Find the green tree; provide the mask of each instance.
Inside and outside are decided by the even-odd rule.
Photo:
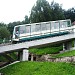
[[[62,6],[57,3],[53,1],[51,3],[52,14],[51,12],[52,20],[58,20],[65,19],[64,13],[64,9],[63,11]]]
[[[25,17],[25,24],[28,24],[29,23],[29,19],[27,15]]]
[[[2,39],[7,38],[8,39],[10,37],[10,33],[7,29],[6,27],[0,27],[0,38]]]
[[[30,22],[34,23],[35,22],[39,22],[48,21],[52,19],[51,14],[51,9],[49,3],[45,0],[37,0],[36,5],[33,6],[31,11],[30,18]]]
[[[40,22],[47,21],[58,20],[65,19],[64,12],[62,8],[62,6],[57,3],[53,1],[52,1],[50,5],[46,0],[37,0],[36,5],[33,6],[31,12],[30,17],[30,21],[33,22]]]
[[[67,11],[64,11],[64,16],[65,14],[66,19],[71,19],[72,22],[75,21],[75,9],[74,8],[70,8],[72,9],[68,9]]]
[[[7,25],[3,23],[0,23],[0,27],[6,27]]]

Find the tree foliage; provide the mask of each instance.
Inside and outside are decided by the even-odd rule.
[[[74,8],[70,8],[72,9],[68,9],[67,11],[64,11],[64,16],[65,14],[66,19],[71,19],[72,22],[75,21],[75,9]]]
[[[51,14],[51,9],[49,3],[45,0],[37,0],[36,5],[33,6],[31,12],[30,17],[30,21],[33,22],[40,22],[47,21],[51,20],[51,16],[50,12]]]
[[[24,24],[28,24],[29,23],[29,19],[27,15],[26,14]]]
[[[7,29],[6,27],[0,27],[0,37],[1,39],[8,38],[10,37],[10,33]]]
[[[0,27],[7,27],[7,25],[1,22],[0,25]]]
[[[30,20],[32,23],[35,22],[39,22],[48,21],[55,20],[64,19],[65,17],[64,18],[64,13],[61,6],[57,3],[53,2],[52,1],[50,5],[46,0],[37,0],[36,5],[33,6],[31,12],[30,16]]]
[[[51,3],[52,15],[51,13],[52,19],[53,20],[60,20],[65,19],[64,13],[64,9],[63,11],[62,6],[57,3],[53,1]]]

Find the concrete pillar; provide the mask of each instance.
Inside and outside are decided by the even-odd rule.
[[[28,61],[29,51],[30,50],[25,49],[24,48],[23,53],[22,61]]]
[[[67,50],[70,50],[72,47],[72,41],[68,41],[70,42],[67,42]]]
[[[29,54],[29,50],[25,49],[20,53],[20,61],[28,61]]]
[[[31,55],[31,60],[32,62],[34,57],[32,53]]]
[[[63,43],[63,51],[65,51],[65,43]]]
[[[72,47],[72,41],[68,41],[65,43],[63,43],[63,51],[66,50],[70,50]]]

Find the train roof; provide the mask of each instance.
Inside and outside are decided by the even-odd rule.
[[[42,22],[36,23],[24,24],[15,26],[15,27],[27,25],[34,25],[32,24],[37,25],[43,23],[49,23],[54,22],[65,21],[72,21],[70,19],[66,19],[64,20],[60,20],[52,21]]]

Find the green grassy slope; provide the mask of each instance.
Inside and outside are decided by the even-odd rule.
[[[70,51],[58,54],[51,56],[54,57],[59,58],[60,57],[64,57],[71,56],[75,56],[75,50],[71,51]]]
[[[61,49],[62,51],[62,46],[58,46],[60,47],[51,47],[39,48],[30,49],[30,53],[32,53],[38,55],[51,54],[58,53]]]
[[[58,63],[54,62],[56,63],[52,62],[21,62],[14,64],[5,68],[1,70],[0,71],[1,72],[2,72],[6,75],[75,75],[75,65],[69,64],[71,63]]]

